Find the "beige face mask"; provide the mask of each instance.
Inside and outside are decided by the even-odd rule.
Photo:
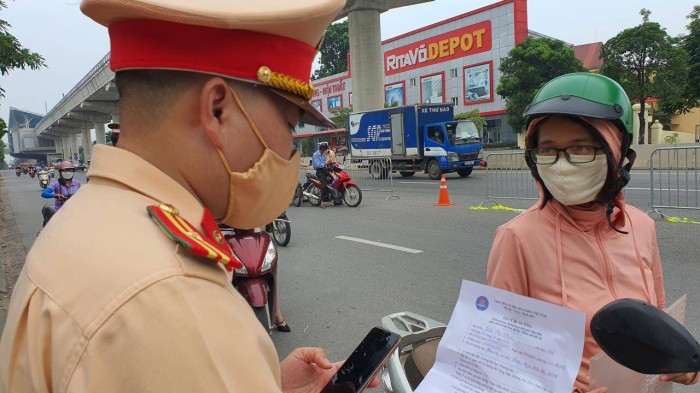
[[[295,151],[290,160],[285,160],[268,147],[257,128],[245,110],[236,92],[231,89],[234,98],[236,102],[256,136],[264,148],[264,152],[260,159],[250,169],[243,173],[232,171],[222,151],[217,149],[220,158],[230,177],[230,189],[229,200],[226,212],[221,222],[234,228],[247,229],[265,226],[280,215],[289,204],[298,181],[300,162],[299,152]]]
[[[597,196],[604,184],[607,176],[607,156],[603,154],[596,156],[593,162],[574,164],[568,162],[562,155],[555,164],[538,166],[537,170],[544,184],[555,199],[565,206],[570,206],[582,204],[593,201]]]

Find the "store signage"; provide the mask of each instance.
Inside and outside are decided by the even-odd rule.
[[[491,20],[479,23],[455,30],[411,44],[398,48],[390,50],[384,53],[384,63],[385,75],[391,75],[422,67],[488,51],[492,49],[492,37]]]

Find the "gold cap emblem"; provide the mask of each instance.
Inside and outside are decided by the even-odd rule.
[[[272,78],[272,72],[269,67],[265,66],[261,66],[258,71],[257,74],[258,80],[264,83],[269,83]]]

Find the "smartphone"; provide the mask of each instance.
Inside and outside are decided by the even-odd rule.
[[[400,336],[375,326],[367,335],[348,358],[343,365],[324,388],[321,393],[358,393],[363,391],[372,380],[376,373],[386,362],[392,353],[397,349],[400,342]]]

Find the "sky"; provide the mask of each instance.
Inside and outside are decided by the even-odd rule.
[[[45,59],[47,67],[40,70],[13,70],[9,75],[0,77],[0,84],[5,90],[5,98],[0,99],[0,117],[7,119],[10,106],[42,114],[51,109],[110,49],[106,29],[83,15],[79,9],[79,0],[8,0],[6,9],[0,10],[0,18],[11,25],[10,32],[27,48],[42,55]],[[530,30],[577,45],[607,40],[626,28],[633,27],[641,23],[640,8],[646,8],[652,11],[650,20],[659,23],[672,36],[686,33],[687,17],[698,0],[594,0],[582,1],[560,0],[529,0],[528,5],[528,26]],[[391,10],[381,15],[382,38],[387,39],[496,2],[492,0],[436,0],[428,3]]]

